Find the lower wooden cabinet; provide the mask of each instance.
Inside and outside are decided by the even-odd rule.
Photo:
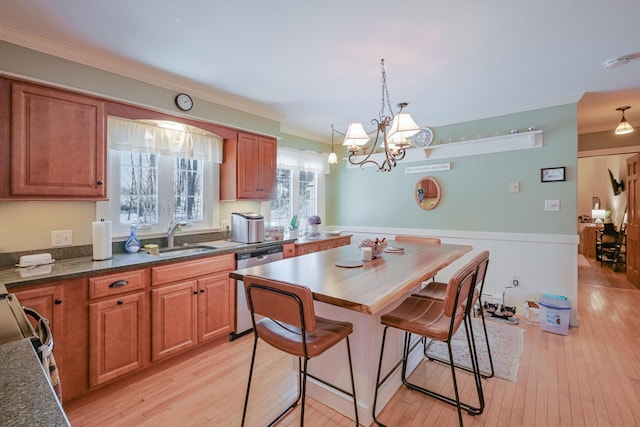
[[[347,235],[345,236],[329,237],[325,239],[306,241],[303,240],[296,243],[296,256],[322,251],[334,248],[351,244],[351,235]]]
[[[297,256],[296,255],[296,245],[293,243],[282,244],[283,248],[283,258],[288,258]]]
[[[99,385],[145,366],[146,362],[144,346],[147,341],[144,337],[148,334],[147,330],[145,292],[136,292],[136,293],[119,296],[102,301],[89,304],[90,334],[90,364],[89,386],[93,387]]]
[[[177,263],[166,266],[152,267],[152,285],[151,296],[152,312],[151,327],[152,331],[151,360],[155,362],[194,347],[201,343],[228,335],[232,331],[234,319],[234,289],[232,280],[228,276],[230,271],[236,267],[233,253],[214,257]]]
[[[87,354],[87,328],[86,307],[84,301],[86,293],[86,278],[69,280],[14,289],[9,286],[9,291],[15,294],[22,306],[30,307],[49,320],[54,338],[54,354],[61,381],[62,395],[63,402],[80,396],[86,392]]]
[[[196,280],[191,280],[151,290],[152,316],[152,342],[151,357],[152,361],[157,361],[195,346],[197,342],[197,298],[198,292]]]
[[[89,383],[90,388],[97,386],[143,367],[148,364],[148,299],[146,289],[148,281],[148,269],[138,269],[95,277],[89,279]]]
[[[227,336],[233,330],[235,289],[228,273],[235,268],[234,253],[187,261],[178,261],[157,266],[127,270],[100,276],[80,278],[30,286],[8,287],[9,292],[15,293],[21,305],[33,308],[50,321],[54,338],[54,353],[60,374],[63,402],[82,396],[90,390],[132,372],[146,367],[154,362],[195,347],[200,344]]]

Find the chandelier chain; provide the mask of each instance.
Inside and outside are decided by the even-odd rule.
[[[385,116],[385,100],[389,110],[389,117],[393,118],[393,111],[391,107],[387,84],[386,75],[386,71],[384,67],[384,59],[381,59],[381,65],[382,71],[381,76],[382,86],[381,109],[379,113],[379,117],[382,122]]]

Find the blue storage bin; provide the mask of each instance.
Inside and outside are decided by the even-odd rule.
[[[538,305],[540,306],[540,326],[543,331],[564,335],[568,335],[570,315],[571,303],[566,297],[558,295],[544,294],[538,301]]]

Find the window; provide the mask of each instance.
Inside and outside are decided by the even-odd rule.
[[[131,224],[138,224],[139,233],[165,233],[170,222],[174,219],[187,219],[191,229],[206,229],[212,227],[219,217],[217,204],[219,187],[212,177],[218,176],[218,163],[207,157],[220,157],[207,155],[207,151],[216,152],[198,144],[216,145],[216,139],[199,137],[194,138],[186,137],[184,128],[177,135],[174,123],[170,134],[156,125],[143,122],[141,128],[138,121],[109,118],[108,136],[109,140],[109,197],[108,210],[112,223],[114,234],[126,234]]]
[[[303,232],[306,228],[307,220],[311,215],[320,215],[324,220],[324,192],[325,172],[329,169],[323,166],[328,165],[325,154],[309,152],[302,152],[292,149],[278,148],[278,163],[276,185],[276,199],[271,201],[270,212],[270,224],[288,227],[293,216],[297,214],[299,227]]]

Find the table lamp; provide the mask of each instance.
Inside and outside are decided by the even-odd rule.
[[[594,217],[596,225],[597,224],[603,224],[603,219],[605,218],[606,212],[605,210],[601,209],[593,209],[591,215],[593,219]]]

